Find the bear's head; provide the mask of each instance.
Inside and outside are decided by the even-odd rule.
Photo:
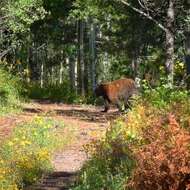
[[[102,96],[103,94],[103,88],[102,84],[101,84],[97,86],[94,91],[96,97]]]

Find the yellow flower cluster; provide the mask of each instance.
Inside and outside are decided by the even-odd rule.
[[[12,168],[8,167],[7,163],[8,165],[7,161],[6,161],[1,158],[0,159],[0,190],[18,190],[17,186],[15,182],[15,179],[14,178],[10,179],[10,175],[12,174]]]
[[[54,134],[51,129],[54,126],[52,122],[41,117],[35,117],[31,123],[27,123],[17,127],[10,138],[5,141],[0,147],[0,190],[18,190],[22,185],[23,187],[23,182],[32,183],[37,180],[40,176],[39,171],[43,171],[49,169],[51,165],[50,159],[52,152],[56,147],[57,140]]]
[[[38,155],[38,159],[41,160],[50,160],[50,151],[45,148],[40,150],[39,149]]]

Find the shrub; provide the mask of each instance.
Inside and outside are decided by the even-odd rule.
[[[63,84],[46,84],[42,89],[39,84],[35,83],[29,84],[27,87],[27,96],[33,99],[49,100],[59,102],[67,103],[71,103],[86,104],[93,103],[95,102],[95,98],[93,94],[94,93],[89,93],[88,95],[84,96],[77,95],[76,91],[70,89],[70,86],[68,82],[64,80]]]
[[[167,126],[153,126],[143,131],[143,136],[147,143],[135,152],[135,157],[137,164],[136,168],[133,175],[131,182],[132,189],[137,190],[153,190],[151,189],[157,190],[161,189],[174,190],[184,190],[190,188],[190,152],[189,147],[190,137],[190,133],[180,127],[176,121],[174,115],[169,114],[169,122]]]
[[[178,102],[186,102],[189,98],[189,92],[186,90],[182,88],[175,86],[172,88],[165,83],[166,82],[161,82],[160,86],[158,86],[154,88],[152,88],[148,85],[147,81],[143,81],[143,91],[142,96],[143,100],[147,102],[153,106],[159,109],[166,109],[172,104]]]
[[[51,156],[54,151],[64,143],[69,139],[64,138],[59,134],[59,130],[62,130],[62,125],[51,120],[39,117],[37,117],[29,123],[26,123],[16,127],[9,139],[2,142],[0,148],[0,190],[14,190],[21,189],[25,186],[35,182],[43,173],[51,170]],[[54,127],[59,125],[59,127]]]
[[[22,87],[21,82],[18,77],[12,75],[4,69],[0,68],[0,107],[1,105],[0,112],[3,113],[9,112],[12,110],[17,110],[20,106],[21,95],[22,91]]]
[[[39,84],[35,83],[31,84],[29,84],[28,89],[28,96],[33,99],[48,99],[54,101],[68,102],[72,102],[76,97],[76,93],[71,91],[68,86],[67,82],[62,83],[64,84],[49,84],[41,88]]]

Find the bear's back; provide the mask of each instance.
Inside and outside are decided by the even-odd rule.
[[[124,78],[109,82],[100,84],[102,85],[102,90],[104,95],[105,94],[111,102],[114,102],[121,98],[127,98],[131,96],[134,92],[136,89],[135,83],[133,79],[125,78]]]

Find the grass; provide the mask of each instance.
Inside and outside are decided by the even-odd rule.
[[[62,148],[65,144],[71,141],[71,133],[64,136],[63,131],[65,127],[62,123],[49,119],[37,116],[33,121],[17,126],[10,137],[4,141],[0,142],[0,190],[20,190],[24,187],[33,183],[37,181],[42,175],[44,173],[51,171],[52,169],[51,161],[53,153],[58,149]]]

